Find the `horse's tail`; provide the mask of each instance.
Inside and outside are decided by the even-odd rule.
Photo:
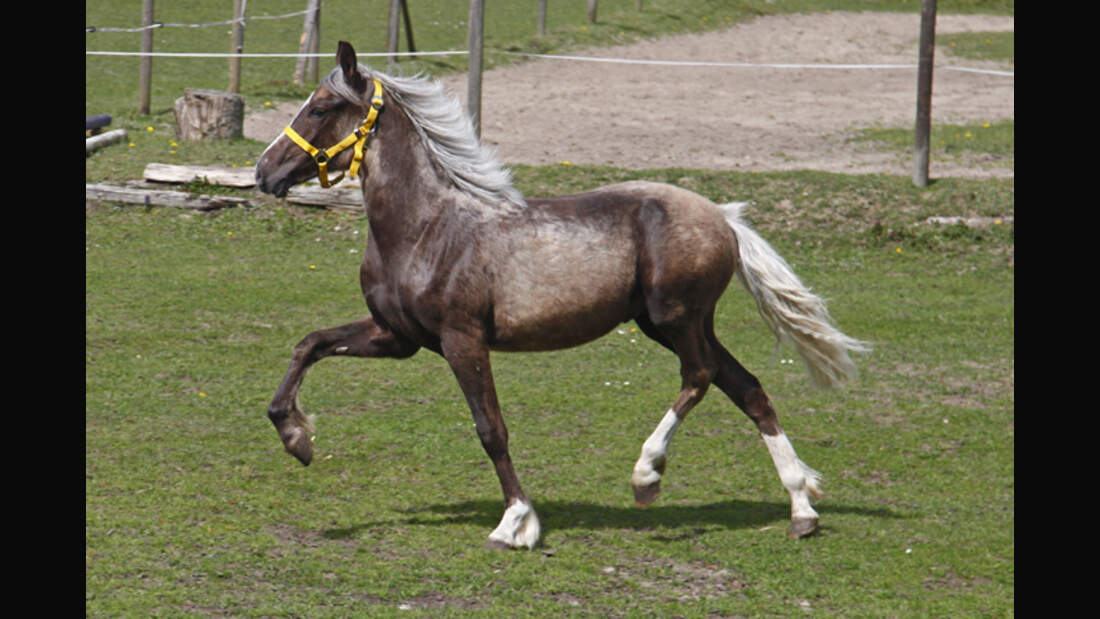
[[[856,375],[856,367],[849,355],[849,351],[866,352],[871,349],[867,343],[851,338],[835,328],[823,299],[815,295],[804,285],[785,260],[762,238],[740,219],[741,210],[747,203],[735,202],[718,206],[735,234],[739,250],[738,278],[754,297],[760,313],[777,338],[776,347],[781,341],[790,344],[801,356],[814,383],[823,387],[836,387]]]

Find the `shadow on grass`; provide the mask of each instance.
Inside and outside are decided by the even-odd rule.
[[[724,527],[728,529],[758,528],[769,524],[786,526],[790,515],[790,504],[781,502],[731,500],[698,505],[652,505],[645,508],[612,506],[587,502],[536,501],[535,505],[543,531],[579,529],[584,530],[613,529],[657,533],[662,530],[674,531],[677,527]],[[456,524],[475,525],[492,529],[502,516],[504,507],[501,501],[478,500],[430,505],[419,509],[403,510],[411,516],[402,519],[367,522],[342,528],[325,529],[321,534],[328,539],[345,539],[358,537],[361,531],[384,525],[438,526]],[[885,508],[870,508],[862,506],[829,505],[821,508],[824,529],[830,515],[851,514],[879,519],[900,519],[910,516]],[[655,539],[673,542],[690,534],[665,536],[657,535]]]

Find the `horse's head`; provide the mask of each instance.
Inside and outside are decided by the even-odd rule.
[[[369,135],[382,106],[382,91],[380,82],[369,78],[361,72],[354,49],[349,43],[340,40],[337,55],[339,66],[324,79],[285,130],[267,147],[256,165],[256,183],[261,191],[283,197],[290,187],[318,176],[325,187],[329,187],[328,171],[351,169],[352,175],[357,175]]]

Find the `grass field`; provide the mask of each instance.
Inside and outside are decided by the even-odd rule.
[[[915,225],[929,215],[1013,216],[1013,182],[940,180],[922,192],[903,179],[805,173],[749,174],[672,170],[646,172],[561,166],[516,169],[521,189],[529,193],[568,192],[629,176],[678,181],[716,199],[753,198],[752,222],[830,305],[843,330],[875,344],[855,385],[840,392],[812,391],[789,350],[772,359],[772,343],[747,294],[734,285],[719,304],[718,331],[733,353],[762,379],[803,459],[826,475],[821,532],[806,541],[785,539],[790,504],[751,422],[715,391],[692,413],[673,443],[663,496],[647,510],[633,507],[627,479],[641,444],[679,389],[676,359],[626,326],[589,346],[557,353],[495,356],[494,363],[518,471],[544,522],[544,546],[532,552],[492,552],[480,547],[502,511],[499,489],[454,379],[440,358],[423,352],[406,361],[325,360],[306,378],[302,405],[318,418],[315,464],[305,469],[284,452],[264,413],[296,342],[308,331],[353,320],[364,312],[356,281],[365,225],[360,216],[276,206],[197,216],[173,210],[91,205],[87,211],[86,609],[89,615],[199,614],[333,616],[385,615],[405,607],[429,614],[785,615],[809,610],[859,616],[1014,614],[1013,224],[1007,222],[981,230]]]
[[[820,532],[804,541],[786,539],[790,503],[754,425],[715,389],[691,414],[673,441],[662,496],[646,510],[634,507],[628,477],[643,442],[679,391],[677,359],[626,325],[588,346],[556,353],[495,355],[492,361],[518,473],[543,522],[543,544],[532,551],[487,551],[481,546],[503,512],[499,486],[454,378],[443,361],[427,351],[403,361],[332,358],[315,365],[302,387],[302,406],[317,417],[315,462],[306,469],[285,452],[264,412],[297,343],[310,330],[349,322],[366,311],[356,281],[367,229],[363,215],[296,207],[274,200],[209,214],[98,203],[86,205],[86,615],[91,616],[804,616],[1013,616],[1014,609],[1014,180],[939,179],[920,190],[907,178],[798,172],[753,174],[682,169],[641,171],[562,165],[514,168],[518,188],[528,195],[561,195],[635,177],[677,183],[717,201],[752,200],[747,218],[829,305],[842,330],[874,344],[854,384],[840,391],[814,391],[790,349],[778,353],[748,294],[734,283],[718,306],[717,333],[734,355],[762,380],[801,458],[825,475]],[[136,147],[105,150],[87,159],[86,180],[131,180],[170,149],[171,98],[203,78],[224,89],[209,67],[165,62],[151,116],[132,113],[131,68],[89,58],[88,69],[117,80],[104,85],[89,76],[87,112],[110,113],[135,136]],[[239,140],[180,149],[180,163],[249,165],[265,145]],[[997,155],[1011,149],[1013,128],[996,127],[978,137],[943,135],[944,143]],[[139,1],[88,4],[89,25],[133,25]],[[698,2],[713,20],[731,5],[760,11],[822,9],[821,2]],[[297,95],[268,68],[243,81],[249,99]],[[586,31],[581,16],[558,26],[563,45],[608,42],[607,31]],[[196,11],[160,2],[157,19],[186,22],[226,18],[205,3]],[[943,2],[939,9],[1012,13],[1012,2]],[[986,217],[993,222],[980,228],[923,224],[929,216]],[[285,51],[288,46],[254,29],[245,44],[254,51]],[[634,10],[632,0],[599,3],[609,23]],[[847,1],[832,8],[904,8],[907,3]],[[299,1],[264,3],[271,14],[301,9]],[[190,49],[181,38],[156,44],[164,51]],[[423,31],[423,47],[455,44]],[[889,134],[865,137],[888,144],[907,139]],[[326,40],[346,36],[336,25],[322,31]],[[330,3],[326,16],[348,10],[348,3]],[[414,12],[445,3],[411,3]],[[498,45],[527,45],[518,35]]]

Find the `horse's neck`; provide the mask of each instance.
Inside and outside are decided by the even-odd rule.
[[[370,227],[377,242],[395,252],[407,251],[427,226],[439,216],[450,189],[431,161],[424,146],[404,117],[379,132],[376,143],[366,153],[367,174],[363,191]]]

